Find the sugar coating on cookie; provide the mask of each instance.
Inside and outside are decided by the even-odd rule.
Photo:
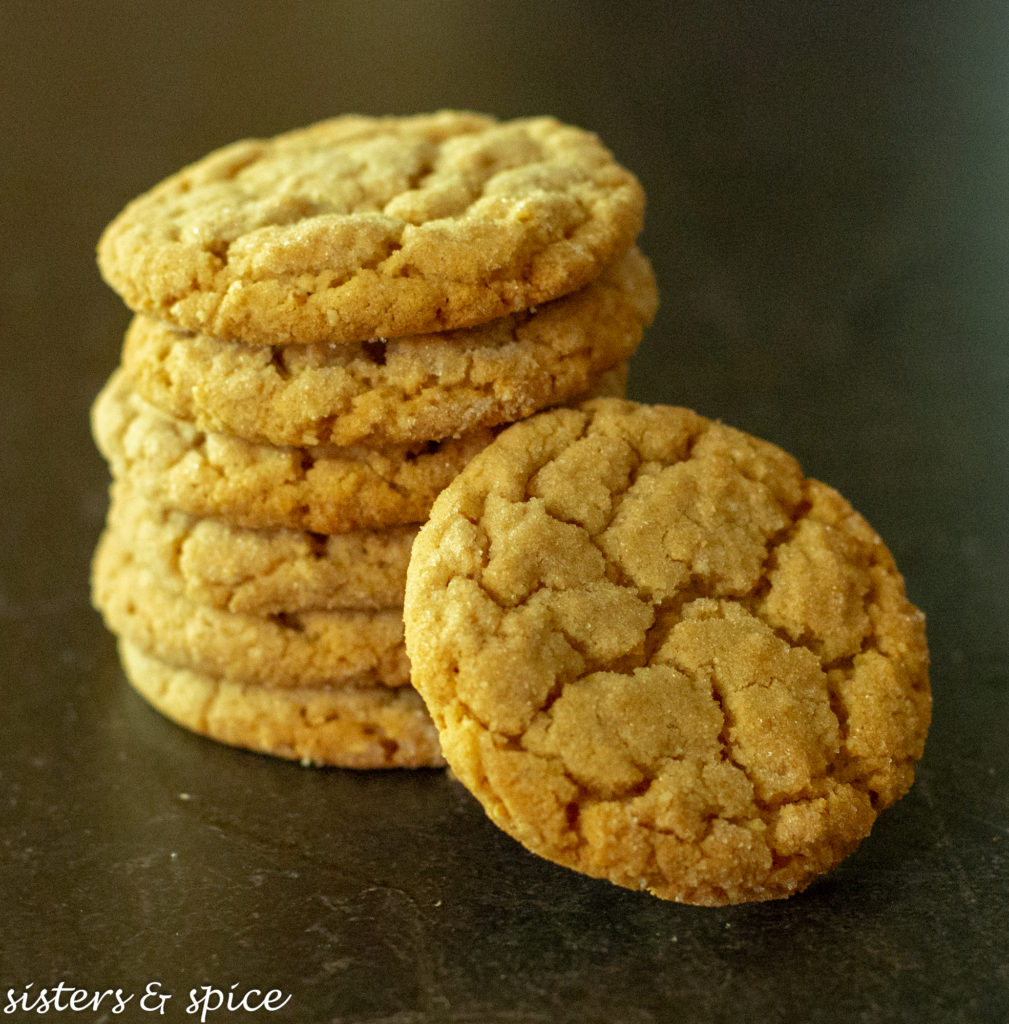
[[[323,444],[380,446],[436,440],[515,420],[585,392],[597,376],[631,355],[655,312],[658,298],[653,274],[646,258],[636,249],[625,254],[582,290],[557,300],[474,327],[397,339],[338,344],[254,346],[176,330],[147,316],[137,316],[126,333],[122,363],[136,390],[149,402],[203,430],[222,431],[259,443],[302,446]]]
[[[129,204],[104,232],[97,249],[103,276],[131,308],[211,336],[265,344],[333,342],[400,336],[477,324],[577,290],[634,241],[643,221],[644,196],[640,185],[592,134],[545,116],[505,122],[477,114],[447,111],[411,117],[338,117],[267,140],[245,140],[220,149],[169,178]]]
[[[715,905],[788,896],[839,862],[868,834],[876,816],[909,788],[931,716],[924,618],[906,599],[903,582],[883,541],[835,490],[803,476],[796,461],[776,447],[683,409],[601,400],[536,416],[503,432],[440,496],[414,546],[407,578],[405,619],[412,678],[439,728],[445,758],[495,822],[535,853],[588,874],[676,901]]]

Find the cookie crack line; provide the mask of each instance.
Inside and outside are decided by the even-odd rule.
[[[522,484],[522,495],[521,502],[526,503],[532,500],[535,496],[530,493],[530,481],[555,459],[551,456],[533,464],[533,468],[526,470]],[[584,438],[589,428],[589,422],[588,418],[576,410],[575,414],[580,416],[582,421],[580,431],[571,443],[576,443]]]
[[[597,538],[611,528],[623,502],[634,490],[641,475],[658,464],[643,457],[631,447],[630,452],[634,463],[630,468],[626,485],[620,491],[611,493],[611,502],[609,515],[599,527],[590,530],[577,520],[560,516],[548,507],[544,510],[556,521],[583,528],[590,539],[598,547]],[[697,444],[710,428],[710,423],[704,421],[687,439],[683,456],[678,462],[686,462],[691,459]],[[556,456],[552,456],[533,470],[528,476],[529,481],[557,460]],[[572,440],[572,444],[585,439],[590,434],[591,422],[586,418],[580,434]],[[530,495],[527,480],[523,500],[527,501],[535,496]],[[609,562],[608,555],[603,551],[604,557]],[[622,567],[615,566],[623,573]]]
[[[718,708],[723,722],[718,737],[721,759],[739,771],[751,787],[751,799],[754,807],[759,811],[761,807],[761,800],[759,796],[756,783],[745,763],[738,759],[732,743],[730,734],[734,726],[734,718],[726,704],[725,696],[719,686],[717,668],[712,662],[698,667],[701,671],[706,670],[709,676],[711,697]],[[679,668],[685,674],[698,675],[698,670],[686,670]],[[747,685],[753,685],[752,679]]]

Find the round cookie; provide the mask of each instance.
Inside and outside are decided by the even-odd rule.
[[[151,501],[201,517],[220,517],[238,526],[250,528],[282,527],[328,534],[377,529],[423,521],[436,495],[493,436],[490,428],[443,442],[375,449],[327,446],[308,448],[259,445],[225,434],[201,431],[193,425],[160,412],[133,392],[122,370],[117,370],[96,400],[92,411],[92,428],[97,445],[110,464],[112,473]]]
[[[924,618],[908,601],[892,556],[867,523],[833,489],[803,476],[797,463],[780,449],[682,409],[603,400],[544,413],[505,430],[440,496],[413,546],[405,599],[406,642],[414,681],[438,727],[446,760],[496,823],[534,852],[580,871],[672,900],[715,905],[788,896],[840,861],[867,835],[878,813],[908,790],[931,717]]]
[[[585,392],[598,375],[632,354],[656,310],[657,298],[654,276],[645,257],[636,249],[621,257],[585,288],[553,302],[470,328],[397,339],[330,345],[255,346],[179,331],[146,316],[137,316],[126,333],[122,362],[136,391],[154,405],[205,430],[230,433],[258,443],[305,446],[322,444],[384,446],[440,439],[515,420]]]
[[[403,645],[401,610],[285,613],[269,617],[239,615],[190,601],[172,590],[136,561],[132,552],[122,547],[113,533],[103,533],[93,559],[92,598],[110,631],[164,662],[232,681],[254,683],[271,688],[315,689],[333,687],[409,686],[409,668]]]
[[[338,117],[267,140],[245,140],[222,148],[169,178],[129,204],[101,235],[97,257],[104,277],[132,309],[204,334],[262,344],[339,342],[401,336],[471,326],[577,291],[631,244],[641,228],[645,203],[641,186],[593,135],[545,116],[502,123],[476,114],[447,111],[411,117]]]
[[[382,687],[335,689],[278,689],[229,681],[168,665],[122,640],[119,645],[121,661],[130,683],[155,709],[185,728],[227,744],[312,765],[362,769],[442,767],[443,763],[436,731],[417,693],[409,688],[391,690]]]
[[[259,445],[226,434],[200,431],[193,425],[161,412],[135,394],[123,370],[116,370],[94,402],[91,421],[96,444],[110,464],[113,475],[154,503],[200,517],[221,518],[246,529],[279,527],[328,534],[380,529],[424,521],[435,497],[463,466],[494,437],[494,429],[486,428],[442,441],[377,449],[325,446],[307,448]],[[626,381],[626,367],[622,364],[597,378],[593,390],[597,394],[620,394]]]
[[[112,486],[108,525],[120,546],[128,550],[165,585],[175,587],[186,599],[238,614],[261,616],[309,611],[401,609],[410,549],[418,527],[402,526],[380,531],[361,531],[329,536],[279,528],[254,530],[237,527],[218,519],[199,518],[149,503],[119,481]]]

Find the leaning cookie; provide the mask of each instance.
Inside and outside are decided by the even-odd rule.
[[[505,431],[441,494],[415,543],[407,579],[405,622],[413,682],[433,714],[447,761],[495,822],[534,852],[569,867],[671,900],[714,905],[789,896],[841,861],[867,835],[878,814],[908,790],[931,714],[923,615],[907,601],[902,580],[884,543],[835,490],[803,476],[796,462],[778,448],[684,410],[604,400],[538,415]]]
[[[417,693],[409,688],[392,690],[383,687],[279,690],[250,683],[233,682],[163,663],[126,641],[119,642],[120,658],[131,685],[158,711],[189,730],[230,745],[311,765],[362,769],[439,767],[444,764],[434,727]]]
[[[279,528],[255,530],[234,526],[220,519],[199,518],[149,502],[120,481],[113,484],[107,523],[119,544],[166,586],[173,588],[189,600],[243,615],[263,616],[313,611],[401,609],[410,549],[418,527],[412,526],[329,535]]]
[[[98,261],[106,279],[132,309],[210,336],[262,344],[340,342],[399,336],[471,326],[556,298],[588,284],[605,264],[629,247],[642,226],[644,203],[642,187],[592,134],[543,116],[503,123],[475,114],[446,111],[412,117],[338,117],[270,139],[241,141],[206,156],[130,203],[105,231],[98,245]]]
[[[138,562],[132,551],[122,547],[115,535],[106,531],[99,541],[93,561],[92,598],[111,632],[167,663],[237,682],[254,682],[272,688],[318,689],[337,685],[341,687],[409,686],[409,669],[403,645],[401,611],[397,609],[371,612],[304,612],[262,617],[234,614],[185,599]]]
[[[631,355],[655,312],[657,299],[654,277],[644,255],[632,249],[586,287],[559,300],[472,328],[404,338],[331,345],[253,346],[175,330],[146,316],[136,317],[127,332],[121,360],[135,390],[153,405],[206,431],[219,431],[264,444],[307,446],[325,444],[377,447],[442,439],[520,419],[541,408],[565,402],[586,391],[597,377]]]

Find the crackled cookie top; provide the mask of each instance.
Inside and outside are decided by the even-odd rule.
[[[268,140],[247,140],[224,147],[169,178],[127,206],[102,235],[97,251],[101,271],[131,308],[211,336],[267,344],[329,342],[400,336],[472,325],[566,294],[590,281],[604,264],[630,246],[641,227],[644,201],[641,187],[592,134],[546,117],[504,122],[474,114],[447,111],[413,117],[339,117]]]
[[[930,704],[923,616],[909,603],[891,555],[871,528],[833,489],[803,476],[796,462],[780,449],[683,409],[602,400],[541,414],[504,431],[440,496],[415,543],[407,578],[405,620],[412,679],[434,715],[447,761],[499,825],[539,855],[596,876],[683,902],[718,904],[787,896],[841,860],[867,834],[878,812],[907,790],[928,729]]]
[[[143,315],[135,318],[126,335],[122,362],[136,390],[152,404],[205,430],[221,431],[261,443],[280,445],[390,445],[438,439],[515,420],[584,392],[596,376],[631,355],[655,312],[657,298],[654,277],[644,255],[633,249],[582,290],[549,303],[474,327],[406,338],[341,344],[253,346],[180,331]]]

